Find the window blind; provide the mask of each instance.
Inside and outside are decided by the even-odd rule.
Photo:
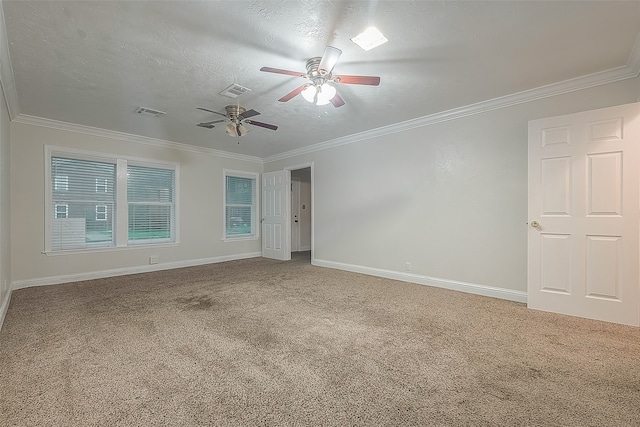
[[[75,159],[52,156],[51,160],[52,206],[50,211],[53,215],[51,241],[52,250],[76,249],[92,246],[114,246],[114,230],[113,213],[116,207],[116,194],[115,190],[116,168],[115,163]],[[105,216],[103,220],[96,220],[96,210],[98,206],[103,206]],[[96,191],[96,180],[103,182],[105,186],[101,192]]]
[[[129,165],[127,169],[128,230],[128,243],[143,243],[167,241],[174,241],[175,213],[175,170],[143,166]]]
[[[256,198],[256,178],[251,178],[227,175],[225,178],[225,237],[251,236],[255,234]]]

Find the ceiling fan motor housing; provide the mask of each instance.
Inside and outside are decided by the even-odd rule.
[[[246,108],[235,105],[229,105],[225,107],[228,116],[232,121],[237,122],[238,120],[238,116],[246,112]]]
[[[320,57],[313,57],[306,61],[307,77],[315,86],[322,86],[326,81],[331,80],[332,72],[325,73],[321,72],[318,68],[322,58]]]

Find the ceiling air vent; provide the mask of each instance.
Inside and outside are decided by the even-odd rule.
[[[166,113],[161,111],[152,109],[150,108],[142,107],[138,107],[135,111],[136,113],[155,117],[161,117],[165,115]]]
[[[236,98],[246,92],[250,91],[251,90],[247,88],[234,83],[225,89],[221,92],[219,93],[222,95],[231,98]]]

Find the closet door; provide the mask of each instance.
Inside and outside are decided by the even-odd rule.
[[[640,326],[639,241],[640,206],[639,202],[640,136],[640,104],[636,103],[580,113],[531,121],[529,125],[529,154],[528,307],[536,309],[631,325]]]

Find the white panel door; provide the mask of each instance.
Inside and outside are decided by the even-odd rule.
[[[631,325],[640,326],[639,235],[640,209],[639,169],[640,165],[640,104],[636,103],[529,122],[529,165],[528,306],[535,309]]]
[[[262,256],[268,258],[283,260],[291,260],[291,254],[289,239],[288,206],[288,201],[290,182],[290,171],[287,170],[262,174],[262,189],[263,193],[262,206]]]

